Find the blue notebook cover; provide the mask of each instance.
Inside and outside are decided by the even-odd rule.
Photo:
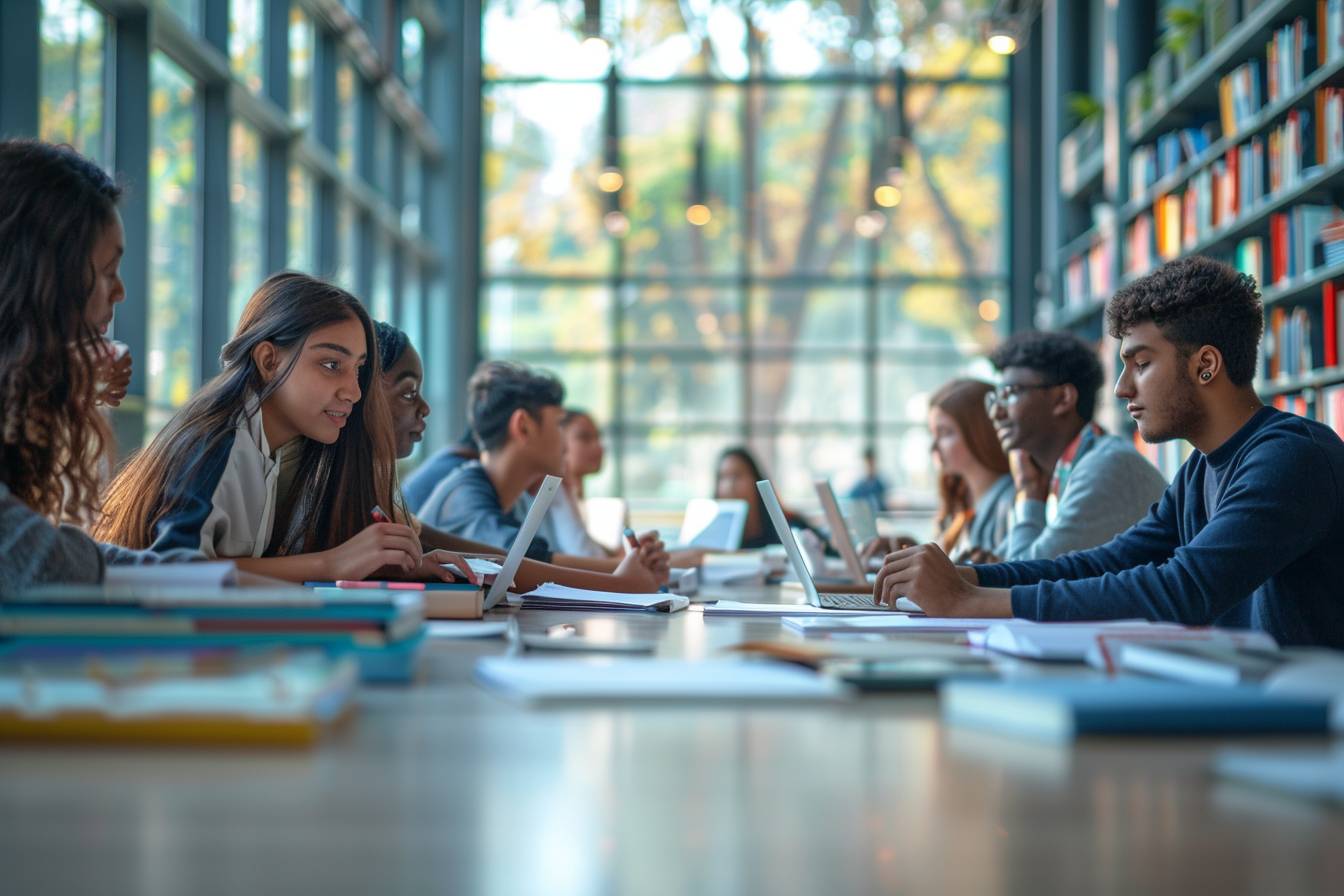
[[[1169,734],[1173,735],[1322,733],[1328,731],[1330,702],[1326,699],[1274,695],[1252,686],[1224,687],[1124,677],[1113,679],[1054,678],[991,683],[950,682],[940,690],[944,718],[952,724],[984,728],[1038,739],[1065,740],[1081,734]]]

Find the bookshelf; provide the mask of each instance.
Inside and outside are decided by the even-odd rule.
[[[1266,401],[1340,425],[1333,407],[1344,411],[1344,305],[1344,244],[1328,255],[1324,244],[1344,235],[1325,227],[1344,213],[1344,0],[1134,0],[1108,6],[1103,0],[1047,0],[1042,10],[1044,90],[1065,92],[1085,83],[1099,94],[1105,117],[1101,174],[1075,178],[1046,209],[1047,264],[1054,293],[1038,310],[1037,323],[1101,340],[1102,365],[1113,364],[1114,342],[1102,338],[1104,305],[1113,292],[1170,259],[1196,253],[1221,258],[1258,277],[1266,310],[1266,339],[1257,387]],[[1086,68],[1069,42],[1081,24],[1099,29],[1106,60],[1099,73]],[[1172,8],[1198,11],[1203,23],[1175,71]],[[1132,433],[1132,422],[1113,407],[1103,422]],[[1170,475],[1185,452],[1166,450],[1158,464]],[[1065,103],[1047,97],[1046,109],[1059,113]],[[1103,277],[1093,273],[1095,260],[1108,265]],[[1061,119],[1053,133],[1067,130]]]

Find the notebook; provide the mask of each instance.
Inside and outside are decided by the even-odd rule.
[[[351,710],[356,677],[355,662],[349,657],[333,659],[314,652],[198,656],[190,653],[105,657],[79,662],[53,660],[0,663],[0,740],[124,742],[166,744],[309,745]]]
[[[989,729],[1008,734],[1044,740],[1067,740],[1081,734],[1320,734],[1328,731],[1329,703],[1327,699],[1278,696],[1247,686],[1220,687],[1136,678],[1105,679],[1043,678],[988,683],[950,682],[941,691],[942,715],[950,724]]]
[[[676,612],[686,608],[690,602],[687,597],[666,593],[642,594],[630,594],[594,591],[550,583],[546,583],[515,600],[522,609],[559,609],[615,611],[645,611]]]
[[[793,665],[735,660],[691,661],[650,659],[562,659],[492,656],[478,659],[474,672],[478,683],[506,697],[527,703],[544,703],[560,701],[642,700],[707,702],[718,701],[785,702],[808,701],[833,701],[845,697],[846,691],[842,684]]]

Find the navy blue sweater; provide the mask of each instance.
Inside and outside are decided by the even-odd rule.
[[[1013,612],[1016,617],[1045,621],[1145,618],[1194,625],[1248,626],[1268,632],[1282,644],[1344,647],[1344,442],[1327,426],[1267,407],[1259,410],[1233,437],[1207,456],[1195,451],[1145,519],[1100,547],[1048,560],[976,566],[981,586],[1011,587]]]

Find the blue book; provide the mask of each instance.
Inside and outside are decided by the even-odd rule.
[[[1224,687],[1125,677],[1114,679],[1048,678],[1002,682],[950,682],[940,690],[944,718],[951,724],[985,728],[1030,738],[1063,742],[1081,734],[1183,735],[1324,733],[1329,730],[1329,699],[1275,695],[1251,686]]]

